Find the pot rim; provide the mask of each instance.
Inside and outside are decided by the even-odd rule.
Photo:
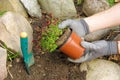
[[[59,49],[66,43],[73,32],[71,28],[70,31],[70,32],[66,39],[67,40],[63,40],[65,41],[59,46],[58,45],[58,49]]]

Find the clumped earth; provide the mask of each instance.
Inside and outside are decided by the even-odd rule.
[[[57,50],[52,53],[43,53],[40,46],[39,47],[39,43],[41,38],[41,33],[44,28],[47,24],[49,19],[49,15],[44,12],[43,15],[44,16],[40,19],[36,19],[36,18],[29,19],[30,22],[34,32],[33,35],[34,38],[33,43],[33,51],[35,60],[35,64],[34,65],[30,67],[30,75],[28,75],[25,69],[24,63],[22,58],[19,58],[19,57],[15,59],[11,62],[8,61],[7,63],[8,67],[7,65],[8,73],[8,77],[4,80],[85,80],[86,72],[80,72],[79,68],[80,64],[76,64],[72,63],[67,60],[67,56],[62,53],[58,50]],[[78,11],[78,15],[81,15],[82,13],[81,9],[81,5],[79,6],[80,5],[76,6],[76,8]],[[114,59],[114,57],[111,57],[113,58],[106,57],[101,57],[105,59],[109,59],[111,60],[112,58]]]

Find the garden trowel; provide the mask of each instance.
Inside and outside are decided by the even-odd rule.
[[[21,32],[20,36],[20,40],[21,48],[23,56],[26,69],[27,73],[30,74],[30,66],[34,64],[34,58],[32,52],[29,53],[28,50],[28,36],[26,32]]]

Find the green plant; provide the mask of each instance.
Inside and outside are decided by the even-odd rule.
[[[107,0],[110,6],[113,6],[115,4],[115,0]]]
[[[1,47],[7,50],[7,59],[11,61],[17,57],[18,57],[20,53],[13,50],[7,47],[7,46],[4,42],[0,40],[0,47]]]
[[[0,16],[1,16],[8,11],[0,11]]]
[[[53,19],[49,22],[51,23],[45,28],[43,34],[42,32],[42,37],[40,43],[41,46],[44,52],[45,51],[51,52],[54,51],[58,46],[56,44],[56,40],[59,39],[60,35],[61,36],[63,32],[62,30],[58,28],[58,25],[60,21],[58,19],[57,21]]]
[[[77,5],[80,5],[81,4],[83,0],[77,0]]]

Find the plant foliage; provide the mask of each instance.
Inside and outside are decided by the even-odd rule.
[[[20,53],[13,50],[7,47],[7,46],[4,42],[0,40],[0,47],[1,47],[7,50],[7,59],[11,61],[15,58],[19,56]]]
[[[0,11],[0,16],[1,16],[8,11]]]
[[[110,6],[113,6],[115,4],[115,0],[107,0]]]
[[[80,5],[81,4],[83,0],[77,0],[77,5]]]
[[[55,21],[56,20],[52,19],[50,25],[47,26],[42,34],[42,38],[41,39],[40,44],[44,52],[45,51],[51,52],[54,51],[58,46],[56,44],[56,40],[59,39],[60,35],[62,35],[63,31],[62,30],[58,28],[59,20]]]

